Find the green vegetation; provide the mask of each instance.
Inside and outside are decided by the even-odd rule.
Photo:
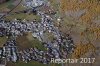
[[[17,39],[17,44],[19,49],[21,50],[34,47],[38,47],[38,49],[45,50],[47,49],[45,48],[44,47],[40,41],[38,39],[34,38],[33,37],[31,33],[27,33],[29,34],[23,36],[19,36]]]
[[[10,10],[6,7],[8,7],[8,5],[12,4],[13,0],[10,0],[2,4],[0,4],[0,13],[1,11]]]
[[[30,32],[27,36],[28,41],[29,40],[31,47],[38,47],[38,49],[45,50],[47,49],[45,48],[44,47],[40,41],[38,39],[34,38],[33,37],[31,33]]]
[[[6,18],[4,19],[8,20],[12,20],[16,18],[20,19],[24,20],[22,19],[30,20],[34,20],[35,19],[40,20],[40,17],[36,15],[31,14],[27,14],[21,13],[19,14],[14,14],[6,16]]]
[[[45,48],[44,47],[41,42],[37,39],[33,38],[32,42],[31,40],[30,42],[33,47],[38,47],[38,49],[45,50],[47,49]]]
[[[15,63],[10,62],[6,65],[9,66],[61,66],[61,64],[44,64],[34,61],[29,62],[27,63],[20,61],[19,61]]]
[[[15,63],[15,66],[46,66],[48,65],[44,65],[44,64],[33,61],[34,62],[25,63],[20,61],[20,62]]]
[[[17,14],[13,12],[17,12],[25,10],[26,8],[21,5],[21,4],[17,6],[9,15],[4,18],[7,20],[12,20],[16,18],[20,19],[24,20],[22,19],[30,20],[34,20],[35,19],[40,20],[40,17],[37,15],[31,14],[33,13],[29,14],[21,13]],[[9,5],[9,9],[13,8],[13,6]]]
[[[1,48],[6,41],[8,39],[5,37],[0,37],[0,46]]]
[[[10,4],[9,4],[7,8],[9,9],[13,9],[15,6],[16,5]]]
[[[23,4],[19,4],[10,14],[5,17],[6,20],[12,20],[16,18],[20,19],[33,20],[35,19],[40,20],[40,17],[36,15],[30,14],[18,13],[20,14],[13,13],[16,12],[17,12],[25,10],[26,8],[21,5]],[[15,1],[11,0],[5,3],[1,4],[0,5],[0,9],[1,11],[0,12],[2,12],[6,11],[7,12],[14,8],[15,6],[17,6],[12,3]]]

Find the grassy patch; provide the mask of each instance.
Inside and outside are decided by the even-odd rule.
[[[33,20],[35,19],[40,20],[40,17],[36,15],[30,14],[18,13],[20,14],[13,13],[16,12],[17,12],[25,10],[26,8],[22,6],[22,3],[20,4],[11,12],[10,11],[10,15],[9,13],[5,18],[7,20],[12,20],[16,18],[20,19]],[[12,3],[15,1],[11,0],[7,2],[6,3],[0,4],[0,12],[2,12],[7,11],[7,12],[14,8],[15,6],[17,6]]]
[[[34,38],[33,37],[31,33],[27,33],[29,34],[23,36],[19,36],[17,39],[17,44],[20,50],[27,49],[28,48],[37,47],[42,50],[46,50],[46,48],[44,48],[42,44],[38,39]]]
[[[34,20],[35,19],[40,20],[40,17],[36,15],[30,14],[31,15],[22,13],[18,14],[14,14],[16,13],[6,16],[6,18],[4,19],[8,20],[12,20],[16,18],[20,19],[24,20],[22,19],[30,20]]]
[[[7,38],[6,37],[0,37],[0,47],[2,47],[5,42],[6,44]]]
[[[44,64],[34,61],[30,61],[32,62],[26,63],[21,61],[17,61],[19,62],[13,63],[10,62],[6,65],[9,66],[61,66],[61,64]]]
[[[0,12],[5,11],[10,9],[7,8],[8,6],[9,5],[14,1],[12,0],[9,1],[2,4],[0,4]]]
[[[46,50],[46,49],[42,44],[37,38],[33,38],[32,34],[30,33],[28,33],[27,38],[29,40],[32,47],[37,47],[42,50]]]
[[[15,6],[16,5],[10,4],[9,4],[7,8],[9,9],[13,9]]]
[[[48,66],[34,61],[32,61],[28,63],[20,62],[19,62],[14,65],[19,66]]]

